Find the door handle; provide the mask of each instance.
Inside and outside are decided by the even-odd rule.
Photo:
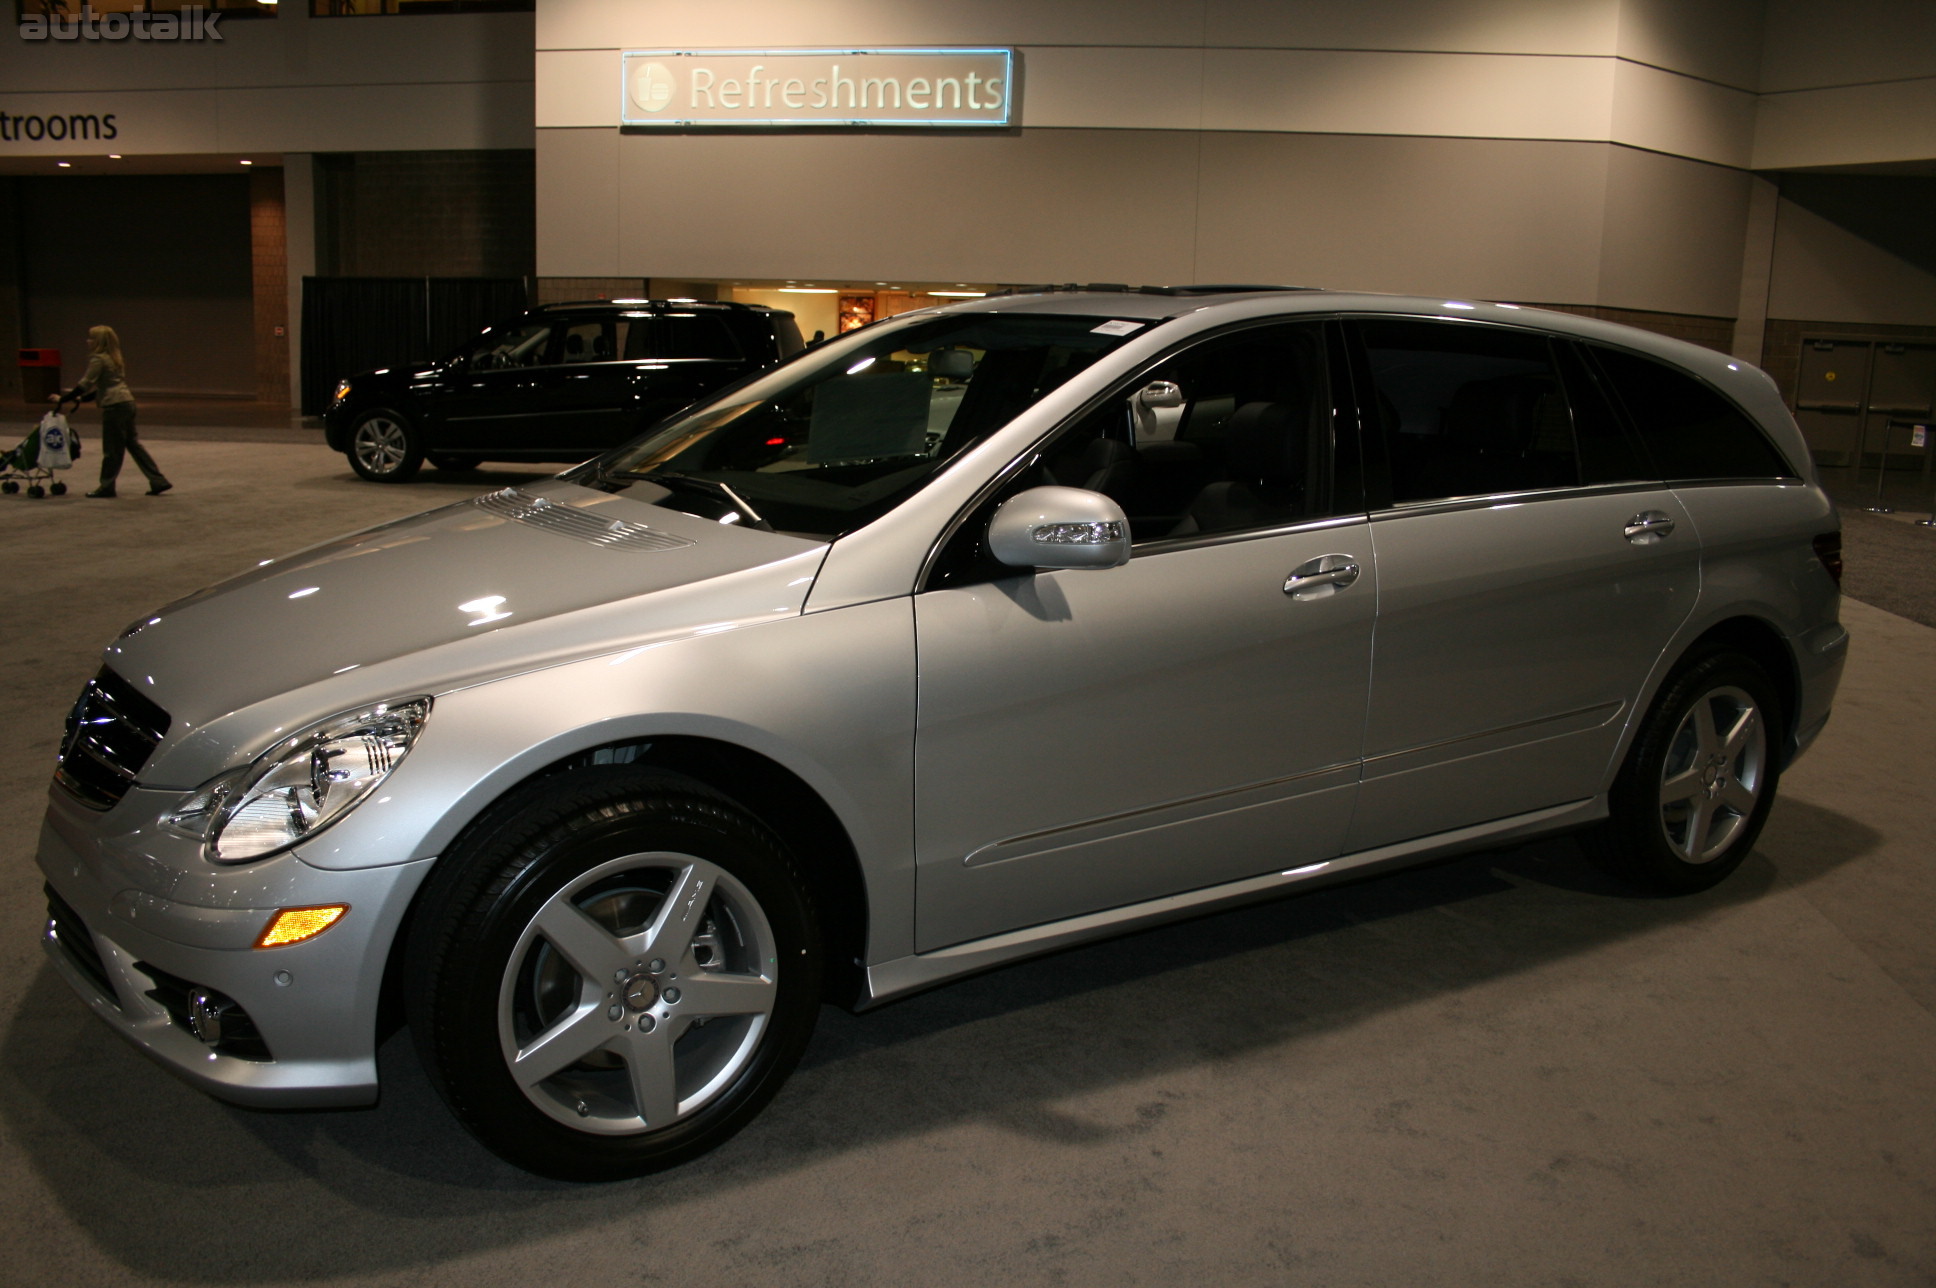
[[[1676,526],[1674,520],[1664,512],[1655,509],[1638,513],[1630,519],[1623,529],[1623,535],[1633,544],[1653,544],[1672,532]]]
[[[1308,561],[1294,569],[1284,581],[1283,592],[1296,600],[1310,600],[1328,596],[1349,587],[1359,577],[1360,567],[1354,556],[1341,554],[1329,554]]]

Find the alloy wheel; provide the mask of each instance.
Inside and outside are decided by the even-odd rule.
[[[1755,699],[1743,688],[1730,685],[1707,690],[1691,705],[1674,732],[1664,759],[1659,794],[1661,826],[1668,845],[1680,861],[1703,865],[1725,854],[1752,817],[1764,791],[1767,763],[1766,725]]]
[[[397,472],[402,466],[409,453],[408,433],[403,425],[388,417],[372,416],[359,423],[355,430],[352,447],[358,462],[372,475],[388,475]]]
[[[498,997],[499,1044],[511,1078],[529,1101],[549,1116],[579,1131],[620,1136],[658,1130],[693,1115],[717,1098],[752,1062],[777,1002],[777,945],[766,915],[743,884],[719,866],[694,856],[663,852],[628,855],[596,866],[551,896],[530,919],[508,958]]]

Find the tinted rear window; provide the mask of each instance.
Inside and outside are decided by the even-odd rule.
[[[1758,428],[1744,413],[1715,391],[1694,378],[1654,360],[1617,350],[1591,346],[1594,357],[1636,428],[1661,477],[1668,481],[1723,478],[1768,478],[1793,476],[1794,472]]]
[[[736,360],[742,356],[738,345],[724,320],[715,316],[670,314],[630,318],[624,345],[624,357],[628,360],[651,359],[719,359]]]

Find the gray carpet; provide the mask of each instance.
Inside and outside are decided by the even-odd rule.
[[[1890,517],[1871,514],[1845,505],[1842,509],[1845,568],[1844,591],[1849,596],[1924,625],[1936,627],[1936,530]]]
[[[401,1040],[383,1050],[384,1103],[366,1112],[268,1114],[227,1108],[176,1083],[97,1024],[41,959],[34,835],[62,713],[109,637],[140,612],[264,556],[521,477],[507,470],[402,489],[361,484],[318,447],[162,441],[155,452],[180,487],[166,498],[0,500],[9,594],[0,618],[0,1061],[0,1284],[1014,1284],[1449,1285],[1927,1285],[1936,1280],[1936,875],[1929,860],[1927,783],[1936,775],[1936,631],[1853,601],[1844,610],[1856,643],[1836,715],[1817,748],[1792,771],[1758,853],[1721,889],[1689,900],[1635,899],[1598,878],[1567,839],[1499,852],[1161,930],[1018,966],[857,1017],[828,1009],[801,1071],[761,1119],[718,1153],[668,1175],[606,1187],[543,1183],[496,1163],[452,1124]],[[1883,548],[1851,522],[1850,579],[1882,576]]]

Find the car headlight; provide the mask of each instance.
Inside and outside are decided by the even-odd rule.
[[[351,383],[348,379],[342,379],[337,383],[331,403],[339,403],[346,399],[350,391]]]
[[[272,855],[307,839],[345,815],[376,788],[410,750],[430,710],[431,699],[418,697],[363,708],[326,720],[283,741],[246,766],[222,774],[194,792],[162,821],[172,831],[201,840],[207,857],[215,862],[236,863]]]

